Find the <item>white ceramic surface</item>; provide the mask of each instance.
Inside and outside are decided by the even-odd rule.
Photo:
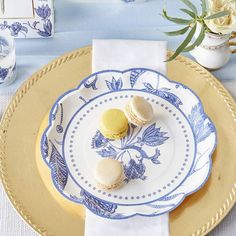
[[[218,69],[225,65],[229,60],[231,56],[231,51],[229,45],[229,43],[230,35],[218,35],[210,33],[206,33],[203,41],[200,46],[196,47],[191,51],[190,52],[194,57],[198,63],[205,67],[209,69]],[[195,36],[197,38],[200,32],[200,29],[198,25]]]

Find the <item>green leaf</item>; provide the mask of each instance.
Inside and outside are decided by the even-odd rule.
[[[175,18],[168,16],[166,11],[167,10],[163,9],[163,15],[162,15],[164,18],[177,24],[184,25],[188,25],[192,23],[194,21],[192,20],[183,19],[179,18]]]
[[[201,2],[202,10],[202,16],[205,16],[207,12],[206,0],[202,0]]]
[[[197,16],[195,13],[187,9],[180,9],[181,11],[187,14],[191,17],[195,19]]]
[[[218,12],[214,14],[204,18],[204,20],[209,20],[222,17],[230,14],[229,13],[228,11],[220,11],[222,12]]]
[[[176,50],[174,54],[169,58],[168,57],[168,61],[167,59],[166,62],[170,61],[174,59],[185,49],[192,39],[196,31],[197,24],[196,23],[189,33],[186,38],[182,43]]]
[[[200,45],[204,39],[205,37],[205,29],[203,25],[201,29],[201,30],[199,34],[199,35],[194,43],[190,46],[186,47],[183,51],[183,52],[187,52],[193,50],[195,47]]]
[[[196,8],[194,4],[193,4],[188,0],[181,0],[184,4],[190,8],[195,14],[198,14],[197,8]]]
[[[186,27],[176,31],[168,32],[163,32],[169,36],[175,36],[184,34],[188,31],[189,27],[189,26]]]

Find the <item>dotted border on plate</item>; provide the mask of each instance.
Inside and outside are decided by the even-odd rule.
[[[123,200],[121,199],[130,200],[138,199],[143,199],[154,196],[158,193],[161,193],[163,189],[164,190],[168,188],[177,180],[184,170],[185,167],[188,160],[190,148],[189,141],[186,129],[179,117],[167,106],[166,105],[148,97],[146,100],[157,105],[160,104],[160,106],[169,112],[176,120],[183,130],[184,136],[186,139],[186,147],[185,152],[186,150],[185,158],[181,168],[180,169],[175,177],[168,183],[158,190],[148,194],[139,196],[130,196],[132,197],[124,196],[114,195],[111,193],[102,190],[94,186],[90,183],[83,177],[79,171],[78,167],[76,166],[73,154],[70,154],[74,151],[71,149],[69,149],[70,157],[70,161],[71,161],[77,175],[87,186],[98,193],[108,197],[114,197],[112,198]],[[86,116],[86,114],[88,114],[100,105],[104,103],[110,102],[114,99],[112,98],[108,98],[110,99],[105,99],[97,104],[96,104],[88,109],[87,108],[86,112],[78,119],[81,120],[76,122],[76,125],[73,130],[72,131],[72,135],[69,137],[71,138],[69,142],[70,142],[69,148],[73,148],[73,141],[74,135],[79,126],[76,126],[81,124],[80,123]],[[131,98],[135,95],[118,95],[120,96],[115,95],[114,100],[128,98]]]

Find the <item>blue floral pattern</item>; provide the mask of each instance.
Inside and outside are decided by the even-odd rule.
[[[63,133],[64,130],[62,125],[63,119],[63,114],[64,114],[63,110],[63,106],[60,102],[59,107],[60,105],[60,120],[58,125],[57,123],[56,130],[58,133]],[[57,106],[56,113],[58,111],[58,107]]]
[[[41,29],[38,27],[39,21],[34,21],[32,25],[31,24],[29,21],[28,24],[32,29],[36,30],[39,35],[43,37],[50,37],[52,34],[52,24],[50,18],[51,14],[51,10],[48,5],[49,4],[44,5],[44,3],[40,8],[40,6],[36,9],[35,10],[36,14],[40,17],[41,17],[43,24],[43,29]]]
[[[42,18],[43,20],[47,20],[51,15],[51,10],[48,5],[49,4],[44,5],[44,4],[40,7],[39,5],[39,7],[35,9],[36,14]]]
[[[203,107],[198,103],[192,108],[191,113],[192,114],[188,115],[188,118],[192,127],[196,137],[196,139],[198,143],[204,141],[209,135],[215,131],[215,128],[213,124],[211,123],[206,115],[203,110]]]
[[[113,77],[111,81],[106,80],[106,84],[109,90],[112,91],[117,91],[121,90],[123,86],[123,82],[121,78],[117,79],[117,80]]]
[[[3,81],[5,80],[9,72],[9,68],[4,68],[0,67],[0,80]]]
[[[0,67],[0,84],[7,83],[7,81],[8,81],[15,75],[16,69],[16,64],[13,65],[15,66],[11,66],[8,68],[4,68]]]
[[[105,138],[98,130],[92,140],[91,145],[92,149],[96,150],[97,154],[104,158],[108,158],[109,157],[121,161],[123,164],[127,183],[131,180],[138,179],[144,180],[146,179],[145,172],[146,169],[145,162],[149,161],[156,165],[160,164],[160,161],[158,159],[160,155],[160,151],[157,146],[163,145],[168,138],[167,132],[162,132],[161,129],[156,127],[156,122],[146,127],[137,127],[131,124],[128,132],[127,137],[122,138],[119,146],[117,146],[116,142],[113,140]],[[146,152],[143,148],[145,145],[150,147],[154,150],[152,154]]]
[[[54,145],[51,140],[50,143],[52,147],[49,164],[51,168],[52,172],[52,177],[61,191],[62,190],[64,189],[67,182],[68,176],[68,172],[66,164],[64,159],[57,149],[55,145]]]
[[[175,94],[171,93],[169,88],[155,88],[149,83],[144,83],[144,87],[145,87],[144,91],[146,91],[161,97],[166,100],[168,101],[175,106],[178,107],[183,104],[179,97],[178,98]]]
[[[104,217],[108,217],[115,213],[116,209],[117,209],[117,205],[115,204],[103,201],[95,197],[87,192],[83,190],[82,190],[80,194],[82,195],[84,205],[93,212],[100,216]]]
[[[46,138],[42,138],[41,150],[45,160],[51,169],[52,177],[55,185],[60,192],[72,201],[83,204],[94,213],[103,217],[115,219],[122,219],[131,217],[137,214],[143,214],[149,216],[159,215],[172,210],[178,206],[188,194],[193,192],[200,188],[206,181],[211,168],[211,156],[216,144],[216,131],[214,125],[205,113],[199,98],[187,87],[174,81],[170,81],[159,73],[151,70],[141,68],[139,69],[131,69],[123,72],[113,71],[105,71],[97,73],[84,80],[79,87],[72,91],[74,101],[78,106],[73,107],[63,106],[64,112],[62,112],[61,105],[67,100],[66,96],[70,97],[70,91],[60,98],[53,107],[53,110],[50,115],[50,124],[45,133]],[[192,128],[196,149],[196,157],[193,161],[191,169],[184,182],[173,191],[168,194],[160,196],[158,189],[149,193],[154,200],[150,204],[148,191],[139,195],[128,196],[116,193],[108,193],[97,188],[80,172],[79,167],[75,173],[81,178],[85,184],[83,189],[78,186],[72,176],[68,174],[69,171],[66,166],[67,159],[71,161],[71,165],[76,162],[75,155],[69,155],[65,158],[63,154],[63,138],[67,129],[67,125],[71,118],[71,114],[75,114],[77,110],[85,107],[87,103],[94,102],[96,96],[104,96],[108,94],[115,100],[120,98],[127,99],[130,93],[137,93],[150,94],[151,102],[155,102],[170,112],[184,131],[186,124],[181,124],[182,120],[179,120],[174,107],[163,105],[170,103],[183,113],[190,128]],[[92,136],[90,144],[91,148],[95,155],[102,158],[113,158],[120,161],[124,168],[125,177],[127,182],[134,182],[139,181],[141,185],[145,179],[149,180],[149,175],[148,171],[150,167],[154,168],[162,168],[165,160],[162,158],[162,153],[170,143],[168,141],[171,135],[158,125],[159,124],[154,122],[142,128],[130,124],[127,136],[119,140],[113,140],[105,138],[97,129]],[[187,137],[186,140],[186,150],[194,145],[192,138]],[[145,202],[137,213],[137,207],[131,207],[131,201],[133,205],[140,202]],[[86,111],[88,115],[92,110],[101,105],[96,104]],[[74,134],[73,143],[75,143],[77,133],[70,132],[72,138]],[[154,96],[162,97],[165,101],[161,102],[159,97],[156,102]],[[129,206],[131,210],[128,212],[126,207],[119,203],[123,203]],[[108,199],[112,199],[116,198],[118,203],[113,203]],[[160,189],[168,188],[168,182]],[[189,98],[190,103],[185,103],[186,98]],[[46,16],[49,13],[38,13]],[[99,104],[106,101],[104,98]],[[186,156],[186,160],[191,158]]]
[[[17,37],[27,37],[32,35],[34,31],[39,36],[46,38],[51,37],[53,32],[52,33],[53,29],[52,18],[53,20],[52,14],[52,10],[49,5],[50,4],[39,2],[36,3],[37,7],[33,10],[35,10],[35,19],[26,21],[20,20],[22,21],[16,21],[8,20],[10,21],[4,20],[0,25],[0,30],[9,30],[12,36]]]
[[[42,152],[43,157],[44,157],[48,156],[49,152],[49,146],[47,136],[44,134],[42,138],[41,147],[42,147],[42,151],[43,153]]]
[[[9,23],[6,21],[4,21],[3,24],[0,24],[0,30],[10,29],[9,30],[12,36],[17,37],[19,34],[20,33],[24,35],[26,38],[26,34],[28,33],[28,30],[26,26],[24,26],[19,22],[15,22],[11,24],[7,24]]]
[[[4,47],[9,46],[9,45],[6,39],[0,36],[0,48],[4,46]]]
[[[130,74],[130,83],[132,88],[134,87],[138,79],[138,78],[146,71],[142,69],[138,69],[136,70],[132,70]]]
[[[84,84],[85,87],[88,88],[92,88],[93,90],[97,90],[96,83],[98,78],[96,75],[94,79],[92,82],[86,81]]]

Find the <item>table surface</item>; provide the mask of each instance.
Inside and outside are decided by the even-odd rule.
[[[117,38],[122,39],[168,40],[169,49],[175,49],[183,38],[181,37],[168,37],[162,32],[167,31],[175,30],[176,26],[164,20],[160,15],[163,5],[163,1],[157,0],[150,0],[146,3],[141,4],[107,3],[87,3],[65,0],[55,0],[55,28],[56,32],[54,38],[50,39],[20,39],[16,40],[17,63],[17,79],[15,83],[5,88],[0,89],[0,97],[1,101],[0,112],[0,116],[9,102],[10,97],[29,76],[48,62],[64,53],[87,45],[91,45],[94,38],[113,39]],[[2,187],[0,185],[0,235],[9,236],[15,235],[20,236],[29,236],[37,235],[17,214],[10,204],[6,196]],[[226,66],[219,70],[212,72],[216,77],[220,79],[226,88],[230,91],[234,98],[236,98],[236,56],[232,56],[231,60]],[[221,224],[208,235],[212,236],[232,236],[236,235],[236,208],[234,208]],[[181,15],[177,10],[181,5],[180,1],[166,1],[169,12],[173,15]],[[197,4],[198,0],[191,1]],[[191,57],[188,53],[187,56]]]

